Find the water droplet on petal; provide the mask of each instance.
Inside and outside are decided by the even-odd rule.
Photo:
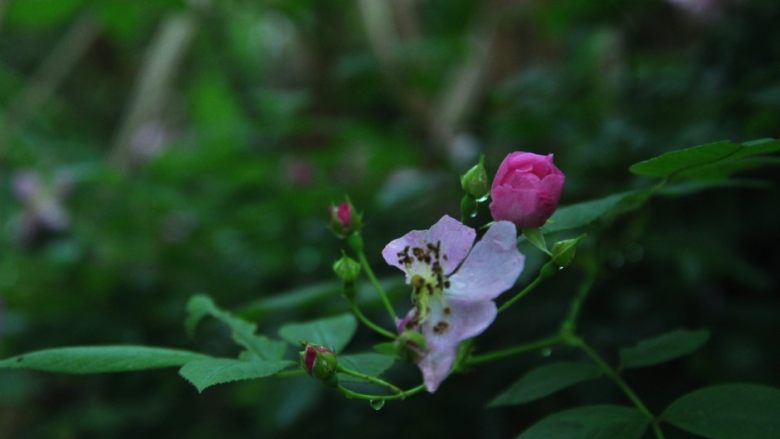
[[[385,404],[385,400],[372,400],[369,402],[372,408],[377,411],[381,410],[384,406]]]
[[[552,353],[552,349],[550,348],[545,348],[541,351],[541,355],[544,357],[549,357]]]

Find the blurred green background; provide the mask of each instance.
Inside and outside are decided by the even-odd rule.
[[[0,0],[0,358],[51,346],[129,343],[172,346],[234,355],[226,332],[215,323],[188,339],[183,329],[184,303],[194,293],[210,293],[218,303],[256,319],[262,331],[273,334],[280,323],[348,309],[333,286],[330,268],[342,245],[326,230],[327,206],[348,194],[365,216],[367,250],[381,278],[398,282],[401,274],[383,265],[379,253],[385,243],[413,228],[426,228],[444,214],[459,215],[458,176],[484,153],[491,173],[510,150],[551,153],[568,178],[562,201],[566,204],[650,184],[628,174],[629,164],[674,149],[724,139],[739,141],[780,135],[780,4],[776,0],[478,1],[457,0],[237,1]],[[604,264],[581,324],[583,335],[611,359],[617,348],[676,327],[711,328],[711,342],[692,357],[625,375],[652,409],[658,410],[683,393],[709,383],[744,381],[780,386],[778,332],[778,190],[727,188],[697,193],[686,198],[659,198],[590,237],[587,252]],[[222,385],[200,394],[170,371],[80,377],[0,371],[0,438],[179,437],[338,436],[399,437],[511,437],[551,412],[587,403],[627,403],[610,382],[597,381],[524,406],[484,410],[484,404],[543,357],[532,355],[496,362],[447,381],[437,393],[387,405],[379,412],[301,377]],[[479,346],[486,350],[548,334],[559,322],[582,274],[573,269],[548,282],[495,323]],[[395,368],[389,376],[405,386],[420,382],[416,368]],[[374,336],[362,328],[352,346],[369,349]],[[290,307],[271,297],[308,297],[303,307]],[[779,183],[771,167],[749,175]],[[407,309],[406,291],[395,289],[396,309]],[[387,325],[378,303],[367,303],[371,314]],[[577,354],[563,350],[552,357],[577,358]],[[535,274],[532,254],[524,280]],[[687,437],[669,427],[669,437]]]

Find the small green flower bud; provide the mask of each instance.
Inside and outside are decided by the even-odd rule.
[[[334,386],[337,384],[337,380],[338,362],[335,354],[329,349],[320,345],[310,344],[305,344],[304,349],[300,354],[301,365],[308,374],[324,382],[329,385]]]
[[[484,155],[482,155],[479,162],[461,176],[461,184],[463,191],[477,199],[481,198],[488,194],[490,187],[487,172],[484,163]]]
[[[353,283],[358,277],[362,268],[359,263],[345,254],[343,254],[341,258],[336,261],[333,265],[333,270],[339,279],[346,284]]]
[[[575,256],[578,243],[585,237],[582,235],[577,238],[559,241],[551,249],[552,261],[560,267],[566,267],[572,262]]]

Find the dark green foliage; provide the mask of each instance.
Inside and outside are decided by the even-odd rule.
[[[642,367],[664,362],[689,354],[703,346],[709,338],[709,332],[705,330],[690,331],[686,330],[675,330],[653,338],[640,341],[635,347],[620,349],[620,364],[622,368]]]
[[[576,384],[598,378],[603,373],[590,363],[572,362],[560,362],[545,365],[532,370],[511,385],[503,392],[490,402],[489,406],[494,407],[505,405],[514,405],[529,402],[549,395]]]
[[[726,384],[699,389],[683,396],[675,401],[661,414],[665,421],[685,430],[707,438],[718,439],[734,439],[750,437],[777,437],[780,433],[780,420],[777,415],[780,411],[780,390],[755,384]]]
[[[605,439],[619,438],[624,439],[640,439],[647,428],[647,418],[635,409],[629,407],[605,405],[595,405],[575,408],[555,413],[541,420],[519,435],[517,439],[536,439],[549,438],[572,439],[582,438]]]

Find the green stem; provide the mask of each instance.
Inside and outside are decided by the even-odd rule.
[[[340,385],[337,387],[340,392],[347,397],[357,399],[372,401],[383,400],[389,400],[404,399],[407,397],[418,393],[425,389],[424,383],[405,391],[402,391],[393,395],[373,395],[356,392]]]
[[[535,279],[528,285],[513,297],[498,308],[498,313],[503,312],[516,302],[525,296],[533,290],[545,279],[553,274],[557,269],[551,260],[544,265]]]
[[[655,434],[658,439],[664,439],[664,435],[659,426],[655,416],[653,414],[630,387],[608,363],[589,345],[585,341],[578,337],[574,336],[568,340],[568,343],[584,351],[591,359],[623,392],[627,396],[640,412],[644,414],[648,419]]]
[[[386,293],[373,272],[370,265],[367,260],[364,251],[360,250],[357,254],[362,267],[370,281],[376,290],[382,301],[388,313],[394,322],[398,319],[397,315],[394,310],[388,298]]]
[[[596,262],[591,260],[586,266],[586,277],[585,279],[578,289],[576,294],[570,305],[567,315],[561,327],[563,332],[570,334],[574,334],[576,327],[577,321],[582,305],[586,299],[595,281],[598,270]]]
[[[343,373],[384,387],[389,389],[398,395],[404,392],[396,386],[377,377],[369,375],[350,369],[344,367],[340,365],[338,367],[338,371]]]
[[[395,340],[397,336],[391,332],[383,328],[372,321],[360,310],[357,304],[354,300],[350,300],[351,309],[354,315],[365,325],[377,333],[385,337]]]
[[[552,336],[500,350],[479,355],[475,355],[469,356],[466,360],[466,365],[473,365],[490,362],[516,355],[553,346],[563,342],[563,338],[560,336]]]

